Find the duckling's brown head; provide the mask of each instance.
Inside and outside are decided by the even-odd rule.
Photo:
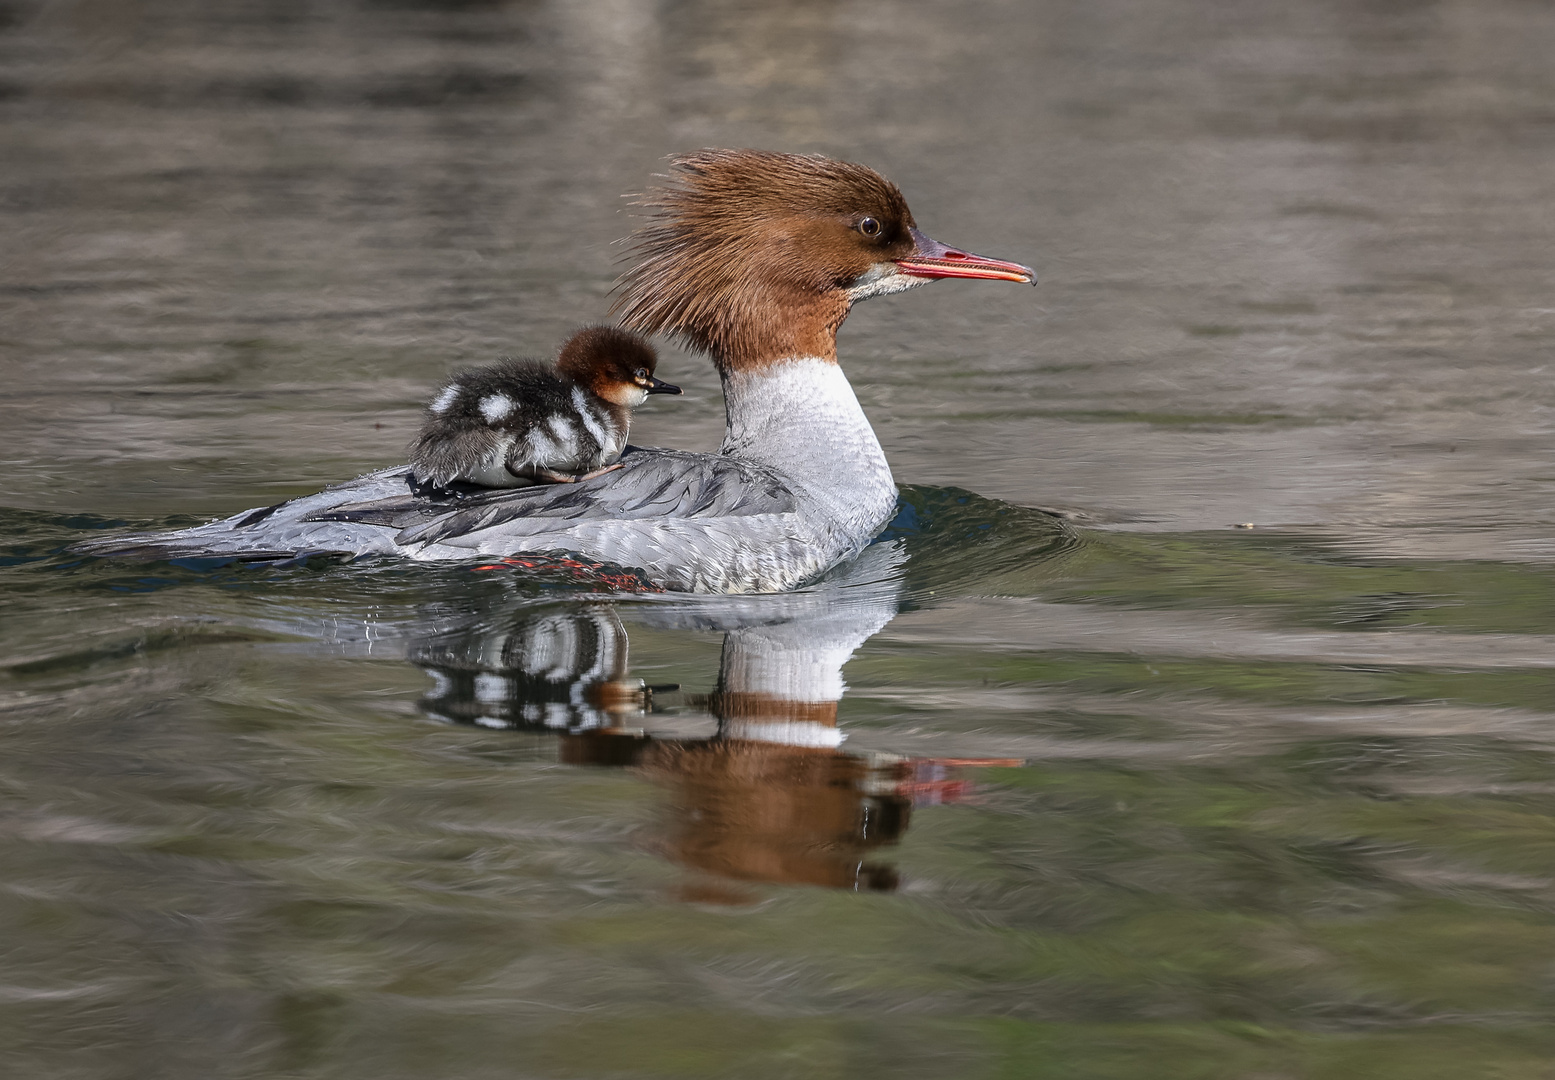
[[[629,407],[640,405],[650,393],[681,394],[681,389],[656,378],[657,355],[647,341],[635,333],[609,326],[592,326],[578,331],[564,344],[557,361],[557,371],[606,401]]]

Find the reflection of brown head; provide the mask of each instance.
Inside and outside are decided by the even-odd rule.
[[[659,739],[623,730],[582,732],[563,737],[561,759],[567,763],[639,767],[671,790],[672,810],[665,832],[654,845],[667,856],[684,865],[730,879],[876,890],[894,890],[898,877],[891,867],[865,861],[870,850],[898,841],[907,826],[912,801],[899,792],[908,774],[900,761],[881,766],[826,745],[793,745],[740,735],[780,733],[797,741],[824,742],[835,733],[837,703],[793,701],[765,694],[718,691],[709,697],[709,709],[721,720],[723,736],[708,740]]]
[[[660,738],[634,726],[652,705],[652,691],[628,675],[627,638],[613,612],[593,611],[587,614],[531,616],[496,648],[487,638],[423,649],[421,659],[438,683],[422,704],[432,715],[458,722],[556,732],[563,763],[639,769],[669,790],[670,814],[651,844],[681,865],[708,874],[688,880],[686,898],[719,903],[751,902],[736,882],[788,883],[871,890],[894,890],[898,879],[893,868],[869,860],[875,849],[901,839],[917,794],[912,763],[893,758],[888,763],[840,751],[837,726],[840,653],[819,664],[805,650],[770,647],[778,638],[729,633],[716,689],[706,699],[685,701],[695,708],[703,702],[720,724],[714,738]]]
[[[872,770],[864,759],[832,749],[798,747],[736,739],[721,739],[705,742],[654,742],[639,763],[673,788],[676,813],[664,843],[667,854],[683,864],[738,880],[821,885],[847,888],[894,889],[897,878],[893,869],[864,861],[870,849],[899,840],[907,825],[910,803],[896,794],[868,794]]]

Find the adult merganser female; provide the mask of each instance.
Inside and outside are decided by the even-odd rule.
[[[722,378],[727,414],[726,435],[719,454],[627,447],[617,471],[577,484],[535,486],[459,497],[416,490],[405,467],[381,470],[315,494],[181,531],[114,538],[81,545],[89,553],[169,557],[280,558],[315,552],[394,554],[428,561],[535,552],[570,552],[641,570],[647,579],[667,589],[722,593],[782,591],[804,583],[861,550],[893,516],[897,494],[885,456],[836,359],[835,335],[853,303],[948,277],[1035,283],[1031,269],[947,247],[920,233],[897,186],[869,168],[819,157],[746,150],[706,150],[672,159],[676,172],[669,185],[640,199],[653,221],[635,237],[640,261],[622,280],[616,308],[624,325],[643,334],[671,334],[710,354]]]
[[[681,389],[654,377],[657,355],[640,336],[615,328],[597,325],[577,332],[564,345],[554,368],[536,361],[506,360],[492,366],[458,372],[429,403],[424,427],[410,449],[410,472],[417,483],[444,489],[457,480],[495,489],[587,480],[621,467],[615,463],[625,446],[632,410],[652,394],[681,394]]]

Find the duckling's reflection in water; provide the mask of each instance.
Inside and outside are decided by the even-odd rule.
[[[836,720],[843,662],[896,613],[892,602],[852,602],[804,609],[760,604],[688,611],[647,611],[646,622],[726,630],[717,686],[708,696],[675,695],[692,710],[702,705],[717,721],[716,733],[704,738],[656,736],[638,725],[677,688],[649,688],[629,675],[627,633],[616,610],[607,603],[532,615],[501,633],[473,633],[422,644],[410,656],[436,683],[421,705],[434,718],[495,728],[551,731],[559,736],[561,760],[570,764],[635,767],[671,789],[669,822],[651,844],[674,861],[723,879],[881,890],[896,888],[897,872],[871,856],[904,835],[914,802],[953,802],[967,790],[943,763],[844,751]],[[707,881],[687,887],[691,898],[727,902],[753,900]]]

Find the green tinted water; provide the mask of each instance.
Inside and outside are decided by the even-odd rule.
[[[13,936],[11,1049],[21,1061],[74,1061],[81,1072],[232,1075],[479,1075],[509,1061],[519,1075],[802,1075],[1539,1076],[1548,1057],[1555,780],[1548,703],[1555,699],[1548,570],[1487,563],[1359,563],[1296,537],[1102,533],[943,489],[913,489],[889,547],[906,558],[886,601],[905,609],[848,663],[841,753],[859,765],[816,786],[791,769],[712,769],[642,748],[646,742],[690,754],[718,731],[707,715],[728,616],[695,600],[587,599],[570,586],[472,570],[326,564],[288,569],[125,567],[48,553],[92,523],[15,514],[7,581],[7,901]],[[575,702],[603,650],[575,644],[604,619],[631,653],[608,674],[673,686],[602,733],[579,713],[524,722],[524,704]],[[460,666],[515,674],[540,651],[544,670],[498,695],[436,691]],[[771,613],[829,639],[846,595],[812,611]],[[178,1032],[223,1033],[224,1052]]]
[[[202,4],[0,4],[1,429],[0,618],[0,1072],[29,1077],[592,1077],[1537,1078],[1555,1056],[1555,476],[1551,470],[1549,122],[1555,19],[1531,5],[1103,4]],[[106,528],[184,524],[286,497],[400,458],[422,400],[447,369],[507,352],[541,353],[607,307],[619,205],[668,152],[709,143],[825,152],[874,164],[900,182],[928,233],[1039,268],[1039,290],[949,284],[860,306],[842,335],[843,359],[904,488],[898,520],[863,558],[802,595],[734,600],[602,593],[569,573],[323,560],[277,567],[84,561],[65,548]],[[667,349],[663,372],[689,394],[642,410],[637,440],[709,449],[722,431],[716,380],[704,361]]]

